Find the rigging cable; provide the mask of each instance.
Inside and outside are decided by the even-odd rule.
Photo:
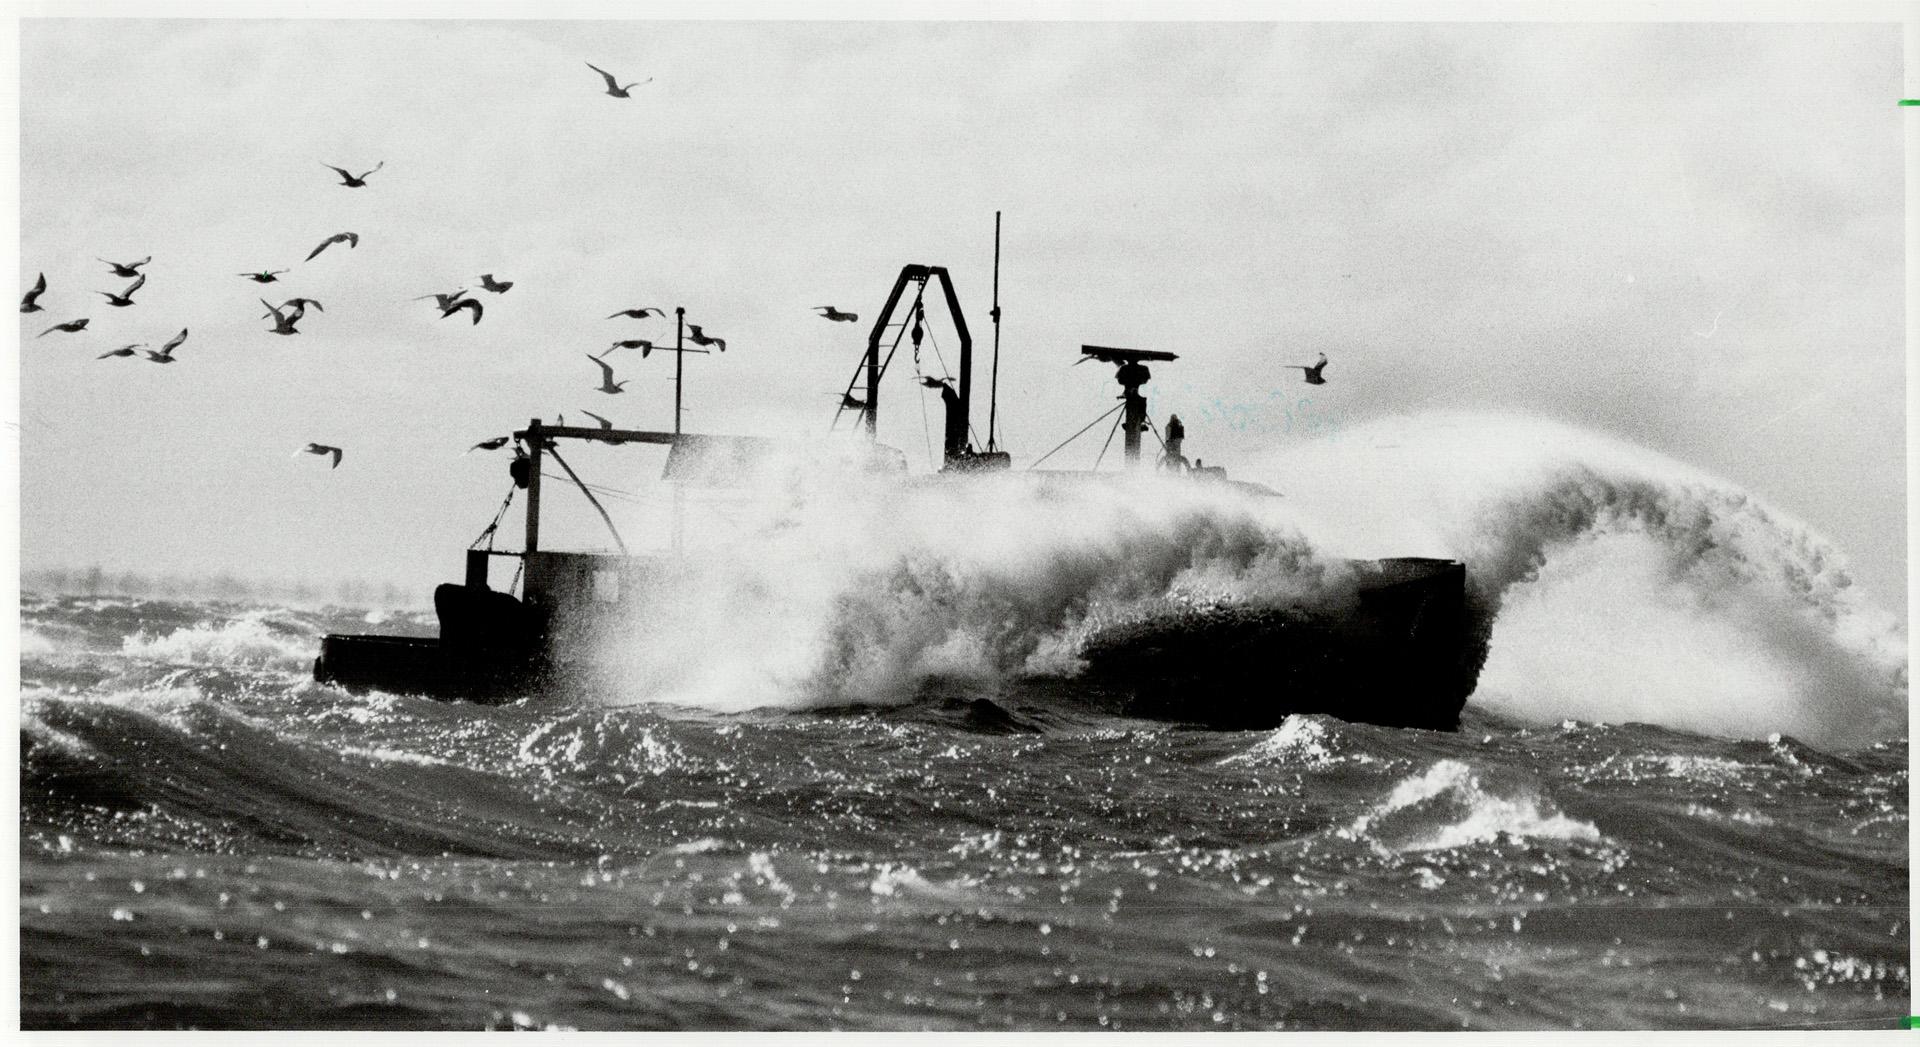
[[[470,550],[478,547],[482,540],[486,540],[489,552],[493,549],[493,538],[501,521],[511,504],[518,485],[510,482],[506,497],[492,520],[480,534],[469,546]]]
[[[1031,471],[1048,458],[1110,415],[1121,410],[1125,406],[1124,402],[1116,405],[1108,411],[1103,413],[1074,434],[1028,466],[1026,470]]]
[[[1093,469],[1097,472],[1111,444],[1113,438],[1124,420],[1124,416],[1120,418],[1116,418],[1115,423],[1094,464]]]
[[[558,453],[556,449],[550,446],[547,451],[562,467],[603,519],[612,534],[617,546],[623,555],[630,555],[610,517],[593,494]]]

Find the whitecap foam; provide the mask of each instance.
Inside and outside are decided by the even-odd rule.
[[[1080,643],[1091,630],[1137,618],[1219,603],[1298,606],[1345,599],[1340,566],[1321,559],[1286,521],[1286,505],[1219,485],[1195,485],[1148,477],[1069,483],[1014,476],[983,477],[956,484],[854,483],[809,475],[790,482],[739,514],[757,517],[758,531],[722,556],[693,555],[639,587],[628,619],[607,627],[598,653],[619,668],[620,701],[672,701],[728,710],[774,705],[893,704],[912,699],[920,682],[932,677],[988,680],[1031,671],[1072,672]]]
[[[1302,715],[1289,716],[1278,728],[1270,731],[1246,750],[1222,758],[1219,762],[1224,765],[1295,766],[1313,769],[1324,768],[1348,760],[1359,762],[1372,762],[1371,758],[1361,754],[1343,755],[1334,731],[1320,718]]]
[[[122,646],[123,653],[131,657],[176,664],[297,670],[311,666],[317,646],[309,639],[276,632],[259,618],[249,617],[219,622],[207,622],[156,635],[141,630],[126,638]]]
[[[1841,553],[1810,528],[1737,486],[1643,448],[1551,421],[1506,415],[1451,412],[1381,420],[1352,430],[1339,445],[1299,445],[1275,461],[1272,481],[1318,514],[1304,532],[1322,545],[1453,557],[1466,562],[1473,601],[1492,626],[1491,649],[1471,703],[1507,718],[1544,723],[1572,718],[1609,723],[1639,721],[1727,737],[1757,738],[1781,730],[1826,746],[1848,746],[1905,734],[1908,644],[1896,619],[1862,593]]]
[[[1423,772],[1398,782],[1385,800],[1350,824],[1340,835],[1365,841],[1384,854],[1450,849],[1503,839],[1597,843],[1603,838],[1594,824],[1562,814],[1532,783],[1513,781],[1495,784],[1473,766],[1457,760],[1440,760]]]

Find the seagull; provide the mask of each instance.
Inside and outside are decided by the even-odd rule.
[[[830,305],[812,307],[823,317],[830,321],[857,322],[858,318],[857,314],[838,310]]]
[[[139,268],[151,262],[151,255],[136,262],[126,263],[120,263],[100,258],[96,259],[110,266],[113,274],[118,277],[129,278],[140,276]]]
[[[609,349],[602,353],[597,359],[603,358],[618,349],[625,348],[629,349],[640,348],[644,360],[655,346],[650,341],[642,339],[635,339],[613,342]]]
[[[188,329],[183,327],[182,331],[162,346],[158,353],[171,359],[172,352],[188,338]]]
[[[507,435],[482,441],[476,444],[465,453],[469,454],[476,450],[485,450],[489,451],[496,450],[504,446],[511,439]]]
[[[642,81],[628,84],[624,86],[619,85],[613,75],[587,62],[588,67],[598,73],[605,79],[607,87],[606,93],[617,98],[629,98],[629,88],[653,81],[652,76]]]
[[[279,270],[275,271],[263,271],[255,273],[243,273],[238,275],[251,279],[258,283],[266,283],[277,282],[277,275],[287,272],[287,270]]]
[[[332,462],[330,468],[337,468],[340,463],[343,453],[340,448],[316,443],[309,443],[295,454],[305,453],[323,456],[332,455]]]
[[[111,357],[131,357],[137,355],[136,349],[145,348],[145,343],[137,343],[127,345],[100,355],[95,359],[105,359]]]
[[[431,298],[435,299],[437,308],[446,310],[455,302],[459,300],[467,293],[467,289],[463,288],[455,292],[448,294],[435,293],[416,297],[416,301]]]
[[[853,397],[850,393],[843,393],[840,399],[842,409],[865,410],[868,406],[866,402]]]
[[[598,391],[610,394],[617,394],[623,391],[623,386],[628,383],[625,379],[617,383],[613,381],[613,371],[611,367],[599,358],[588,355],[588,359],[592,360],[603,372],[602,384],[598,387]]]
[[[726,344],[723,338],[706,336],[699,325],[687,324],[690,339],[699,345],[710,345],[717,346],[721,352],[725,352]]]
[[[292,322],[297,322],[309,305],[319,311],[325,312],[322,304],[316,300],[297,296],[282,303],[281,308],[285,309],[291,307],[297,311]],[[269,314],[262,314],[264,318]]]
[[[601,429],[610,431],[614,428],[611,421],[592,412],[583,410],[581,411],[594,419],[599,423]]]
[[[341,176],[343,186],[353,188],[363,187],[367,177],[384,166],[383,160],[376,167],[360,175],[356,176],[341,168],[323,162],[323,166],[330,168]]]
[[[284,315],[280,309],[262,299],[262,304],[268,308],[276,324],[271,333],[282,335],[293,335],[299,333],[294,325],[300,320],[305,310],[296,306],[294,313]]]
[[[342,232],[334,235],[323,241],[307,256],[306,260],[310,261],[332,244],[342,242],[347,243],[350,249],[357,247],[359,239],[358,234],[351,232]]]
[[[43,337],[47,334],[57,331],[72,333],[84,330],[90,321],[87,317],[77,320],[55,325],[35,337]]]
[[[463,309],[471,307],[472,313],[472,324],[476,324],[480,321],[484,307],[478,300],[470,298],[461,298],[442,307],[442,317],[446,318]]]
[[[643,307],[635,309],[629,309],[610,314],[608,318],[615,318],[623,316],[634,318],[645,318],[649,313],[664,318],[665,312],[655,307]]]
[[[132,295],[144,284],[146,277],[142,274],[120,294],[116,295],[110,292],[96,292],[108,297],[108,304],[117,307],[124,307],[133,305]]]
[[[946,389],[951,387],[948,385],[949,380],[922,375],[919,379],[920,384],[931,389]]]
[[[1305,384],[1316,385],[1326,384],[1322,374],[1327,364],[1327,357],[1322,353],[1317,363],[1311,366],[1299,365],[1285,365],[1288,369],[1303,369]]]
[[[33,288],[23,297],[21,305],[21,313],[27,313],[42,311],[43,307],[37,304],[37,298],[45,292],[47,286],[43,271]]]
[[[497,281],[491,273],[480,275],[482,289],[494,293],[504,293],[513,287],[513,281]]]

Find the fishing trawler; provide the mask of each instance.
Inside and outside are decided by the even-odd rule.
[[[517,452],[510,471],[516,488],[525,492],[525,547],[511,551],[492,547],[499,516],[466,556],[465,578],[435,589],[438,638],[330,634],[324,638],[313,672],[320,683],[496,705],[591,679],[610,669],[596,662],[598,628],[651,587],[670,583],[681,562],[676,555],[630,556],[605,510],[559,452],[563,442],[666,446],[662,478],[676,493],[736,483],[777,448],[771,439],[682,433],[678,377],[687,353],[684,310],[676,310],[676,360],[675,426],[672,432],[550,425],[537,418],[512,435]],[[1088,637],[1080,653],[1090,690],[1115,696],[1117,713],[1230,729],[1270,728],[1292,713],[1310,712],[1387,726],[1453,729],[1484,658],[1487,640],[1469,611],[1464,565],[1445,559],[1399,558],[1348,562],[1356,593],[1335,612],[1294,607],[1215,606],[1104,628]],[[899,274],[834,415],[835,430],[848,413],[868,438],[864,452],[831,466],[899,475],[899,483],[969,483],[982,474],[1009,472],[1012,457],[998,447],[992,407],[984,447],[969,440],[974,393],[972,341],[950,277],[941,266],[907,265]],[[944,403],[941,467],[929,476],[908,477],[904,456],[874,440],[884,374],[905,337],[920,351],[926,292],[936,285],[958,338],[957,376],[921,379]],[[1143,470],[1142,436],[1151,430],[1163,443],[1158,468],[1177,482],[1229,485],[1257,498],[1275,496],[1268,488],[1229,479],[1222,467],[1187,462],[1177,428],[1162,436],[1149,420],[1142,387],[1151,379],[1147,364],[1179,359],[1165,351],[1082,345],[1081,360],[1113,364],[1121,402],[1082,431],[1112,415],[1122,440],[1123,472],[1022,471],[1036,483],[1112,482],[1113,477]],[[551,550],[541,544],[542,481],[547,461],[557,464],[613,530],[618,554]],[[516,560],[519,596],[493,587],[492,560]],[[996,228],[995,347],[990,403],[997,399],[999,321]]]

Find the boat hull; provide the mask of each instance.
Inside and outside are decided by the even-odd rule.
[[[1099,703],[1127,715],[1230,729],[1271,728],[1292,713],[1322,713],[1357,722],[1444,730],[1454,728],[1486,652],[1485,636],[1472,624],[1463,565],[1448,560],[1402,559],[1354,563],[1361,581],[1353,606],[1340,614],[1314,614],[1292,609],[1216,608],[1112,628],[1092,636],[1081,651],[1089,690],[1109,697]],[[507,703],[578,677],[577,673],[551,671],[546,652],[565,634],[564,621],[483,586],[443,585],[435,593],[443,630],[440,638],[327,635],[315,665],[315,679],[352,690],[378,690],[487,705]]]
[[[1231,729],[1269,729],[1293,713],[1315,713],[1384,726],[1452,730],[1475,683],[1487,646],[1470,610],[1463,565],[1449,560],[1401,559],[1355,563],[1364,576],[1355,607],[1336,615],[1287,609],[1215,608],[1109,629],[1093,636],[1083,649],[1084,677],[1121,696],[1117,710],[1128,715]]]

